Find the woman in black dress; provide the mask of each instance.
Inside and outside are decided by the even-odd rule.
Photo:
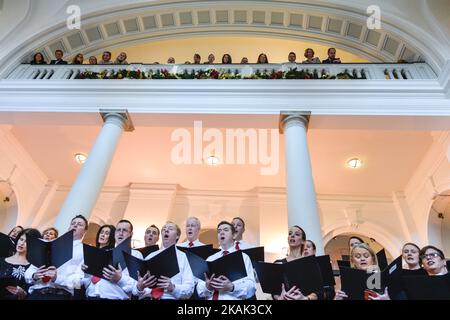
[[[27,237],[42,237],[39,231],[35,229],[25,229],[17,236],[15,252],[12,256],[0,259],[0,299],[5,300],[24,300],[27,296],[28,286],[25,281],[25,272],[30,265],[27,259]]]

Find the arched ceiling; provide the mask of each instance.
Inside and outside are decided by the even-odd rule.
[[[131,8],[118,11],[98,14],[87,19],[80,30],[71,31],[49,38],[40,49],[50,58],[56,49],[61,49],[71,55],[81,51],[87,54],[97,54],[106,48],[118,48],[135,44],[159,41],[164,39],[185,38],[200,36],[241,35],[260,36],[274,38],[284,38],[336,46],[347,51],[364,57],[372,62],[395,62],[401,59],[411,61],[422,60],[421,54],[398,35],[385,29],[379,30],[369,30],[366,25],[367,17],[343,10],[333,9],[309,5],[247,1],[233,2],[232,6],[228,3],[208,1],[155,6],[149,5],[137,8]]]
[[[328,0],[317,1],[305,0],[263,1],[259,0],[233,1],[162,1],[98,0],[94,2],[85,0],[59,1],[57,5],[49,0],[37,0],[28,2],[32,15],[4,39],[20,42],[5,56],[3,68],[13,68],[17,62],[28,60],[31,54],[37,50],[43,50],[49,58],[57,48],[62,48],[70,56],[78,52],[86,54],[97,54],[105,49],[111,49],[168,39],[187,38],[197,36],[216,36],[220,35],[239,36],[255,36],[290,39],[335,46],[374,62],[383,61],[390,62],[402,59],[411,61],[426,60],[434,69],[440,69],[444,52],[437,47],[442,44],[430,35],[430,28],[426,28],[426,21],[417,21],[423,2],[415,0],[393,2],[382,0],[375,1],[363,0],[358,1]],[[82,30],[68,30],[65,25],[67,5],[78,4],[82,10]],[[382,10],[382,30],[369,30],[366,25],[367,16],[366,12],[367,6],[374,3],[379,4]],[[11,3],[11,0],[6,0],[4,7]]]

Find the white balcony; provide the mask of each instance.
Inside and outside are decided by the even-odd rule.
[[[436,75],[426,63],[413,63],[411,64],[308,64],[241,64],[225,65],[221,64],[215,65],[194,65],[190,64],[176,65],[172,64],[164,65],[153,64],[109,65],[29,65],[25,64],[21,65],[5,78],[13,80],[70,80],[81,79],[86,74],[98,74],[98,79],[103,76],[111,79],[113,75],[122,70],[133,71],[141,71],[149,80],[153,76],[161,74],[162,70],[167,71],[171,77],[177,76],[182,79],[183,74],[192,75],[201,71],[215,70],[222,74],[226,74],[244,79],[251,79],[270,78],[271,74],[293,70],[310,75],[310,79],[341,79],[374,80],[418,80],[437,79]],[[294,73],[289,79],[300,80]],[[157,79],[162,79],[158,75]]]
[[[31,112],[97,112],[102,108],[126,108],[131,113],[192,114],[254,114],[277,115],[281,111],[307,110],[316,115],[359,115],[450,116],[450,107],[444,71],[440,77],[425,63],[406,64],[328,64],[307,65],[303,64],[185,65],[132,64],[128,65],[20,65],[4,79],[0,79],[0,110],[12,113]],[[221,80],[211,80],[216,77],[233,79]],[[211,70],[216,70],[216,74],[211,75]]]

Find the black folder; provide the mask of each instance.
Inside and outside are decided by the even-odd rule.
[[[47,242],[41,239],[33,237],[27,237],[27,257],[29,262],[35,266],[39,267],[44,265],[48,267],[51,266],[58,268],[68,261],[72,259],[73,251],[73,229],[58,238],[52,241]]]
[[[219,249],[215,249],[212,244],[207,244],[209,245],[205,245],[194,247],[188,248],[190,247],[181,247],[179,246],[176,248],[186,253],[189,252],[196,255],[197,256],[201,257],[202,259],[206,259],[217,252],[221,250]]]
[[[403,286],[407,296],[409,300],[450,300],[450,276],[448,273],[447,275],[437,276],[404,276],[402,279]]]
[[[247,277],[247,273],[242,253],[243,252],[239,250],[221,257],[213,261],[207,261],[209,271],[207,276],[209,277],[214,273],[215,277],[224,276],[228,278],[231,282]]]
[[[387,283],[387,279],[388,275],[387,271],[379,272],[375,273],[357,269],[344,267],[340,267],[341,286],[341,290],[347,294],[349,300],[364,300],[364,291],[367,289],[380,293],[383,293]],[[370,276],[379,277],[380,287],[375,289],[371,288],[368,288],[368,284],[373,284],[371,280],[374,278],[369,279]]]
[[[318,294],[322,291],[323,285],[323,281],[319,265],[315,256],[310,256],[291,261],[284,264],[258,262],[255,267],[263,292],[278,295],[281,293],[281,284],[284,283],[287,291],[294,286],[295,286],[301,290],[302,294],[307,295],[314,293]]]
[[[351,266],[351,264],[349,260],[337,260],[337,263],[339,268],[341,267],[345,267],[350,268]]]
[[[149,246],[140,248],[136,248],[135,250],[140,251],[144,258],[145,258],[151,253],[159,250],[159,246],[157,245],[153,245]]]
[[[6,287],[9,286],[14,286],[14,287],[18,285],[18,280],[15,278],[11,276],[7,277],[0,277],[0,288],[3,288],[6,292]]]
[[[12,255],[15,249],[15,244],[12,238],[11,239],[8,235],[1,233],[0,234],[0,257],[8,257]]]
[[[323,286],[333,286],[335,285],[335,281],[334,274],[332,267],[331,260],[329,255],[326,255],[322,256],[316,256],[316,260],[319,266],[321,273],[323,281]]]
[[[265,262],[264,247],[255,247],[253,248],[252,248],[241,250],[242,252],[247,254],[251,260],[253,265],[256,262]]]
[[[126,268],[125,258],[123,256],[123,252],[131,253],[130,242],[131,244],[131,238],[127,238],[121,243],[116,247],[112,249],[103,249],[95,247],[85,244],[83,244],[84,264],[88,266],[88,268],[85,272],[92,275],[103,278],[103,269],[108,267],[110,264],[116,268],[120,265],[122,269]]]
[[[139,272],[142,277],[149,271],[151,275],[153,275],[160,279],[161,276],[165,276],[170,278],[174,276],[180,272],[176,252],[175,246],[174,245],[162,251],[148,260],[142,260],[131,255],[132,254],[124,253],[125,260],[128,270],[130,276],[137,281],[138,277],[137,272]]]
[[[388,266],[388,264],[386,254],[384,249],[382,249],[376,254],[379,268],[382,270],[385,270]]]

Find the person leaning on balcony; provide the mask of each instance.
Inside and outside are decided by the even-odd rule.
[[[84,57],[83,54],[80,53],[78,54],[73,58],[72,63],[74,65],[82,65],[84,61]]]
[[[248,58],[246,57],[244,57],[242,58],[240,63],[243,64],[248,64]]]
[[[265,53],[261,53],[258,57],[257,62],[259,64],[267,64],[269,63],[267,55]]]
[[[89,64],[92,65],[96,65],[98,64],[97,59],[95,56],[90,56],[89,59]]]
[[[306,59],[301,63],[308,64],[320,64],[321,62],[319,58],[318,57],[314,57],[315,53],[313,49],[311,48],[307,48],[305,51],[304,55]]]
[[[208,56],[208,61],[204,62],[204,64],[214,64],[215,59],[215,55],[212,53],[211,52]]]
[[[114,63],[115,64],[123,65],[127,65],[128,63],[126,59],[127,59],[127,54],[125,52],[121,52],[116,59]]]
[[[232,64],[232,58],[230,54],[224,54],[222,58],[222,64]]]
[[[328,57],[327,59],[322,61],[322,63],[326,64],[337,63],[341,63],[341,62],[340,58],[336,58],[336,49],[334,48],[329,48],[328,51]]]
[[[63,55],[63,51],[58,49],[58,50],[55,51],[55,56],[56,60],[51,60],[50,64],[54,64],[63,65],[68,64],[67,61],[65,61],[62,59],[64,54]]]
[[[113,64],[113,62],[111,60],[111,56],[112,56],[111,52],[107,51],[104,51],[102,55],[102,59],[98,64],[102,65],[109,64]]]
[[[288,55],[288,63],[296,63],[296,53],[294,52],[290,52]]]
[[[200,64],[201,62],[201,56],[197,53],[195,53],[193,57],[194,63],[195,64]]]
[[[47,63],[44,58],[41,52],[38,52],[34,54],[33,59],[30,63],[30,64],[35,65],[43,64],[47,64]]]
[[[175,64],[175,58],[173,57],[169,57],[167,61],[167,64]]]

